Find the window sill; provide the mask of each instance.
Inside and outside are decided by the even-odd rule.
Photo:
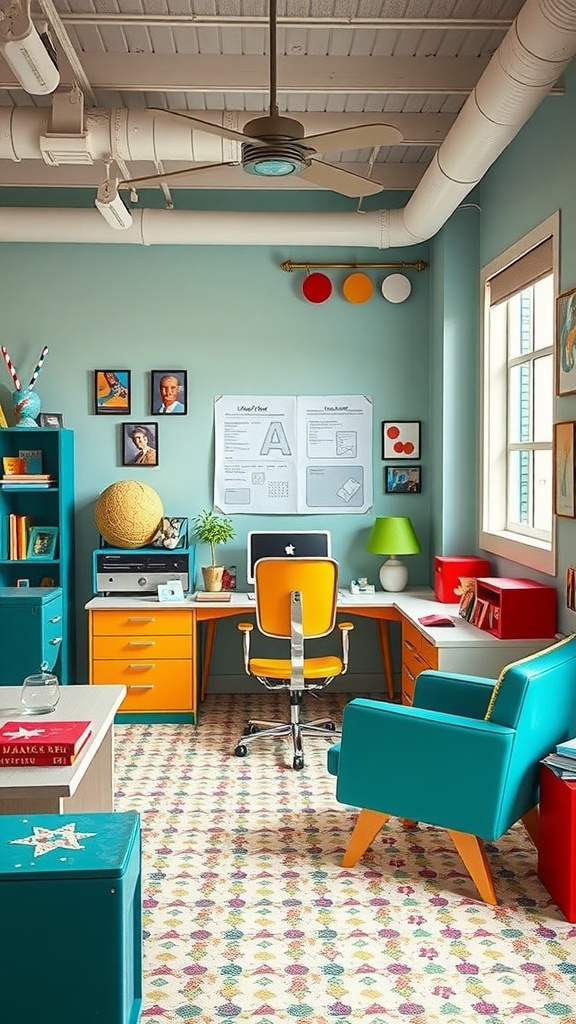
[[[480,532],[479,546],[487,552],[517,563],[523,566],[550,576],[556,576],[556,554],[554,546],[550,547],[538,541],[518,540],[517,536],[509,533],[496,533]]]

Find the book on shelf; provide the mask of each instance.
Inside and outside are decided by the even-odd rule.
[[[25,460],[17,456],[3,456],[2,462],[4,475],[21,474],[25,472]]]
[[[0,729],[0,757],[15,756],[54,756],[73,755],[78,753],[91,734],[91,721],[81,721],[23,722],[7,721]]]
[[[556,745],[556,754],[570,757],[575,759],[575,769],[576,767],[576,738],[572,738]]]
[[[29,490],[48,489],[54,481],[10,481],[5,478],[3,478],[0,485],[3,490],[18,491]]]
[[[214,602],[223,603],[231,601],[231,592],[226,592],[222,591],[216,592],[198,591],[195,595],[195,600],[198,602]]]
[[[29,515],[16,515],[17,551],[17,559],[26,559],[27,553],[30,530],[32,525],[32,517]]]
[[[19,473],[3,474],[2,478],[3,482],[14,483],[55,482],[55,478],[53,474],[24,472],[25,473]]]
[[[19,458],[23,459],[24,463],[24,472],[28,474],[42,474],[43,466],[43,451],[40,449],[21,449],[18,453]]]

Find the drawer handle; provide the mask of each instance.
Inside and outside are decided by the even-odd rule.
[[[155,641],[130,641],[127,646],[132,647],[149,647],[155,645]]]
[[[58,623],[62,620],[62,616],[61,615],[57,615],[51,618],[50,618],[49,622],[53,624]]]
[[[129,684],[128,687],[129,690],[133,689],[136,690],[150,690],[155,688],[154,684],[145,685],[135,684]]]
[[[405,646],[412,652],[416,652],[416,647],[409,640],[405,640]]]
[[[415,677],[407,667],[405,667],[406,674],[407,674],[409,678],[413,681],[415,680]]]
[[[149,664],[141,663],[135,663],[128,666],[130,670],[144,671],[152,669],[156,667],[155,663],[147,663]]]
[[[155,617],[147,617],[135,616],[128,618],[128,622],[135,623],[145,623],[143,624],[152,623],[155,621]]]
[[[58,637],[54,638],[49,641],[50,645],[55,646],[57,646],[62,643],[62,637]]]

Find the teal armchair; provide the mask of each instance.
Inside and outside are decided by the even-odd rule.
[[[576,636],[571,636],[536,654],[506,667],[497,679],[425,671],[418,676],[413,706],[401,706],[368,699],[353,699],[344,710],[341,740],[328,751],[328,771],[337,777],[336,797],[340,802],[362,808],[342,864],[350,868],[361,858],[390,816],[398,816],[413,824],[421,822],[447,829],[480,894],[487,903],[497,903],[493,880],[483,842],[496,840],[520,819],[536,844],[538,828],[539,761],[562,740],[576,735]]]

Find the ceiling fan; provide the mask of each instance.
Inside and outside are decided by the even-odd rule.
[[[279,178],[294,175],[319,186],[353,198],[360,198],[379,193],[384,188],[380,183],[317,159],[318,155],[327,152],[365,149],[395,144],[403,138],[401,132],[392,126],[381,123],[369,124],[342,129],[306,137],[303,125],[294,118],[280,115],[277,103],[277,28],[277,0],[269,0],[269,111],[267,115],[247,122],[242,132],[210,123],[182,112],[167,110],[163,108],[149,108],[167,115],[183,117],[199,130],[242,143],[241,163],[245,172],[265,178]],[[219,164],[198,166],[167,173],[121,181],[117,185],[135,188],[214,168],[235,165],[235,161]]]

